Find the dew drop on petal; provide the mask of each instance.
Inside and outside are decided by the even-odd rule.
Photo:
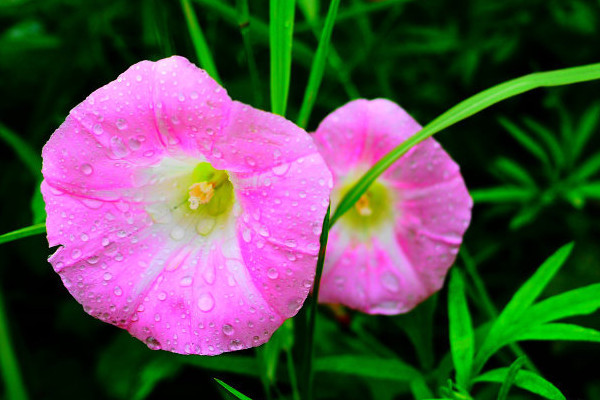
[[[185,287],[191,286],[193,280],[191,276],[185,276],[181,278],[180,282],[180,286]]]
[[[117,296],[121,296],[122,294],[123,293],[121,288],[119,287],[121,286],[115,286],[113,290],[113,293]]]
[[[236,339],[231,341],[229,347],[230,350],[234,351],[243,349],[244,347],[243,343],[239,340]]]
[[[128,125],[126,120],[122,118],[118,118],[116,121],[116,125],[119,130],[122,130],[126,129]]]
[[[151,336],[148,336],[145,340],[146,345],[152,350],[157,350],[161,349],[161,345],[159,341],[155,338]]]
[[[277,269],[273,268],[269,268],[267,272],[267,276],[271,279],[276,279],[279,275]]]
[[[175,226],[171,231],[170,234],[171,238],[175,240],[180,240],[184,238],[185,236],[185,230],[179,226]]]
[[[197,303],[199,309],[204,312],[208,312],[212,310],[213,309],[215,305],[215,301],[213,296],[209,293],[202,293],[199,297]]]
[[[385,272],[381,277],[381,281],[383,286],[387,289],[393,292],[398,292],[400,288],[398,279],[395,275],[390,272]]]
[[[93,133],[96,135],[101,135],[103,133],[103,129],[101,125],[99,124],[95,124],[92,128]]]
[[[85,175],[89,176],[90,175],[93,173],[93,168],[90,164],[86,163],[85,163],[80,166],[80,168],[81,172]]]
[[[103,275],[103,279],[106,281],[108,281],[112,279],[112,274],[109,272],[105,272]]]
[[[74,249],[71,254],[71,256],[73,259],[77,259],[81,257],[82,253],[81,250],[77,249]]]
[[[167,293],[163,291],[162,291],[158,293],[157,297],[160,301],[164,301],[167,297]]]
[[[224,334],[229,336],[233,334],[234,332],[234,331],[233,327],[229,324],[225,324],[224,326],[223,324],[222,330]]]

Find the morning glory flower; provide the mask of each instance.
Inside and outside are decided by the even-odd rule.
[[[42,192],[46,203],[49,246],[60,246],[49,260],[71,294],[92,316],[125,329],[153,349],[162,349],[178,353],[212,355],[264,344],[284,320],[298,313],[313,283],[321,229],[330,193],[331,175],[308,134],[282,117],[233,101],[208,74],[179,56],[155,62],[141,61],[76,106],[44,147]]]
[[[409,311],[441,287],[449,267],[453,264],[464,234],[470,222],[472,203],[457,165],[433,138],[429,138],[413,148],[373,183],[370,188],[330,231],[319,300],[325,303],[339,303],[370,314],[397,314]],[[332,208],[336,206],[357,179],[388,152],[421,129],[418,123],[399,106],[385,99],[367,100],[362,99],[348,103],[327,116],[314,134],[315,141],[333,174]]]

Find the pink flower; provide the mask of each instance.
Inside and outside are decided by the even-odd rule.
[[[341,303],[370,314],[396,314],[409,311],[441,287],[448,269],[453,263],[470,220],[472,203],[457,165],[434,139],[428,139],[413,148],[378,179],[349,212],[341,218],[330,234],[321,286],[320,301],[327,303]],[[395,103],[383,99],[352,101],[329,115],[319,126],[314,136],[317,145],[333,173],[332,207],[336,205],[357,179],[388,152],[421,129],[417,122]]]
[[[319,236],[330,193],[331,175],[308,134],[283,118],[231,100],[225,91],[204,72],[183,58],[173,57],[155,62],[144,61],[133,65],[115,81],[97,90],[74,109],[44,147],[42,192],[46,201],[48,239],[51,246],[61,246],[49,259],[68,289],[89,314],[127,330],[153,349],[163,349],[179,353],[216,354],[263,344],[287,317],[294,316],[303,303],[313,282]]]

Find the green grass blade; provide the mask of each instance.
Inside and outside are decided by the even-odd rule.
[[[513,138],[525,149],[530,153],[541,161],[544,165],[549,166],[551,165],[550,160],[544,149],[533,139],[524,131],[507,119],[505,118],[500,118],[499,122]]]
[[[359,180],[347,193],[340,202],[331,219],[333,225],[345,212],[349,210],[376,179],[380,175],[413,146],[438,132],[463,120],[503,100],[537,88],[544,87],[564,85],[600,79],[600,63],[546,72],[540,72],[527,75],[508,81],[481,92],[461,102],[435,119],[414,135],[388,153],[368,171]]]
[[[206,70],[209,75],[218,82],[221,82],[219,75],[210,50],[198,21],[190,0],[181,0],[181,5],[196,53],[199,62],[201,67]]]
[[[572,324],[560,323],[551,323],[538,326],[534,326],[529,328],[525,331],[514,336],[514,340],[518,341],[531,340],[545,340],[580,341],[595,342],[600,343],[600,331]]]
[[[339,6],[340,0],[331,0],[324,27],[322,31],[317,50],[312,64],[309,78],[301,108],[299,114],[298,121],[298,125],[304,128],[307,126],[309,118],[317,96],[324,72],[332,33]]]
[[[591,156],[576,169],[571,176],[571,178],[577,181],[581,182],[586,180],[600,171],[600,152]]]
[[[238,399],[243,400],[252,400],[251,398],[243,394],[234,388],[222,381],[216,378],[213,378],[214,380],[230,393]]]
[[[476,204],[481,203],[497,203],[520,202],[525,202],[531,199],[535,195],[535,191],[529,189],[517,187],[498,187],[475,189],[470,192],[471,196]]]
[[[41,175],[41,170],[42,162],[39,152],[34,151],[29,144],[18,135],[7,127],[0,123],[0,138],[12,148],[25,165],[37,180]]]
[[[600,283],[599,283],[575,289],[551,297],[539,302],[527,310],[522,316],[522,320],[527,322],[528,325],[533,326],[565,318],[582,315],[587,315],[595,312],[600,309]]]
[[[307,328],[303,366],[302,370],[304,379],[302,387],[304,391],[303,399],[313,399],[313,385],[314,371],[313,367],[314,349],[314,341],[318,300],[322,273],[324,264],[330,225],[329,221],[330,213],[330,205],[324,218],[322,231],[320,237],[320,248],[317,261],[315,278],[314,282],[312,299],[310,305],[310,309],[307,315]]]
[[[273,113],[285,116],[290,83],[292,50],[295,4],[295,0],[270,0],[270,45],[271,59],[270,63],[271,67],[271,105]]]
[[[591,182],[580,186],[577,188],[579,193],[585,197],[595,199],[597,200],[600,199],[600,181],[594,181],[596,182]]]
[[[40,223],[34,225],[23,228],[7,233],[0,235],[0,244],[6,243],[23,238],[39,234],[45,233],[46,231],[45,223]]]
[[[494,172],[498,174],[498,175],[502,175],[516,182],[528,187],[535,187],[536,185],[535,180],[531,176],[527,170],[516,162],[508,158],[502,157],[494,162]]]
[[[20,371],[19,365],[11,341],[9,333],[8,319],[6,316],[3,295],[0,290],[0,371],[5,391],[6,398],[12,400],[28,400],[28,395]]]
[[[566,400],[565,396],[554,385],[535,373],[523,370],[517,372],[514,382],[515,386],[551,400]],[[489,382],[500,383],[504,382],[509,371],[509,368],[499,368],[487,372],[474,379],[475,382]]]
[[[600,121],[600,102],[597,102],[588,108],[583,116],[579,125],[575,131],[575,139],[573,142],[572,152],[574,160],[578,159],[594,131],[597,128]]]
[[[563,246],[546,260],[538,269],[531,278],[528,279],[515,294],[494,322],[488,334],[484,340],[476,356],[474,366],[474,371],[478,372],[492,355],[497,350],[506,344],[511,332],[514,332],[515,325],[520,321],[531,326],[531,321],[522,318],[526,311],[530,307],[550,281],[558,271],[572,251],[573,242]]]
[[[334,373],[351,375],[369,379],[383,379],[404,382],[408,382],[422,378],[421,373],[413,367],[398,359],[387,359],[368,356],[356,355],[341,355],[339,356],[331,356],[319,358],[315,360],[315,370],[319,372]]]
[[[470,386],[471,369],[474,355],[474,334],[470,315],[464,289],[464,280],[459,270],[453,269],[451,276],[449,287],[448,304],[449,328],[449,334],[451,353],[456,372],[456,384],[463,389],[468,390]]]
[[[523,364],[525,358],[519,357],[511,364],[507,372],[506,377],[501,386],[497,399],[500,400],[507,400],[510,389],[515,382],[516,376]]]
[[[262,108],[263,106],[263,97],[262,86],[259,77],[258,69],[254,53],[250,36],[250,22],[251,20],[249,11],[248,0],[236,0],[237,15],[239,28],[241,33],[245,49],[253,92],[254,97],[255,107]]]
[[[545,144],[548,149],[554,160],[556,165],[561,169],[565,164],[566,160],[565,153],[566,149],[560,144],[556,137],[554,133],[544,126],[536,121],[530,118],[524,118],[524,124],[542,140]]]

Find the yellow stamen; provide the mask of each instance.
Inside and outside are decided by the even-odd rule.
[[[215,184],[212,182],[206,182],[205,181],[201,182],[195,183],[189,187],[189,205],[190,209],[195,210],[202,204],[207,204],[211,200],[214,195],[215,191]]]
[[[363,194],[355,204],[355,207],[360,216],[368,216],[372,215],[373,211],[370,207],[370,202],[369,198],[367,194]]]

